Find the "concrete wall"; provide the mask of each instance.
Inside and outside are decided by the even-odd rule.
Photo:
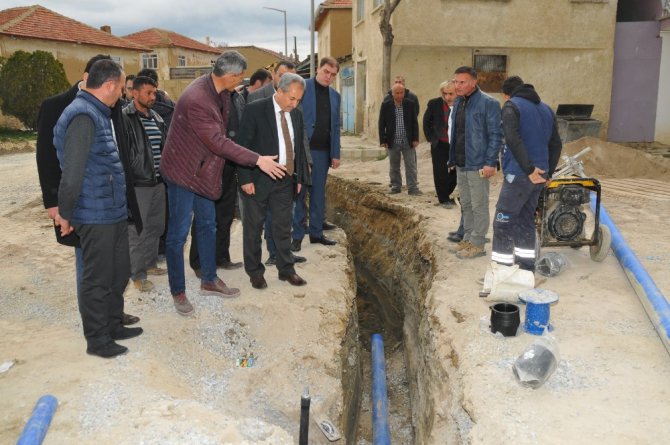
[[[153,52],[158,55],[158,72],[160,88],[166,91],[173,100],[176,100],[193,79],[170,79],[170,67],[178,67],[178,60],[179,56],[186,56],[186,67],[207,67],[211,66],[211,61],[217,58],[217,54],[197,51],[184,48],[172,47],[166,47],[162,48],[155,48]]]
[[[659,81],[659,70],[661,54],[661,41],[659,37],[659,21],[648,21],[646,22],[620,22],[616,24],[615,50],[613,76],[611,110],[608,133],[608,140],[616,142],[641,142],[654,140]]]
[[[438,96],[438,84],[451,77],[456,66],[473,64],[473,53],[478,50],[508,56],[508,74],[517,74],[536,86],[540,94],[554,109],[558,103],[594,103],[594,118],[602,120],[604,129],[609,118],[616,2],[557,0],[403,0],[394,13],[392,23],[395,37],[392,59],[391,75],[402,74],[406,77],[407,86],[418,95],[423,113],[427,100]],[[366,12],[366,19],[353,24],[354,62],[367,61],[367,103],[356,103],[364,109],[359,112],[364,133],[376,135],[376,124],[380,101],[383,96],[381,65],[382,40],[379,30],[379,9]]]
[[[100,46],[32,39],[18,39],[0,36],[0,56],[9,57],[15,52],[19,50],[30,52],[40,50],[49,52],[63,64],[68,81],[73,84],[80,79],[86,64],[90,58],[98,54],[107,54],[121,59],[121,63],[126,73],[134,73],[138,71],[140,60],[140,52],[136,50],[124,49]]]
[[[660,35],[662,39],[662,52],[660,66],[660,79],[658,92],[655,127],[655,140],[666,144],[670,144],[670,107],[667,105],[670,104],[670,30],[665,31],[661,31]]]
[[[321,57],[328,55],[336,58],[340,58],[351,54],[352,44],[352,21],[350,9],[329,9],[321,25],[317,30],[318,34],[318,50],[317,54]]]

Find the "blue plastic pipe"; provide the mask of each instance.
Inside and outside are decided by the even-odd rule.
[[[660,291],[651,277],[627,243],[601,204],[600,209],[600,224],[606,225],[610,230],[612,238],[611,248],[619,261],[653,325],[661,339],[666,350],[670,355],[670,305],[665,297]],[[591,193],[591,207],[595,212],[595,194]]]
[[[16,445],[39,445],[43,442],[53,416],[56,410],[58,403],[57,399],[51,395],[43,395],[37,402],[31,416],[23,430],[22,434]]]
[[[372,334],[371,364],[372,370],[372,415],[373,437],[373,445],[389,445],[391,444],[388,420],[388,401],[386,383],[385,363],[383,341],[381,334]]]

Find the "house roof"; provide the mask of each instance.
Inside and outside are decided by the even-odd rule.
[[[207,53],[220,54],[221,50],[207,45],[185,36],[172,31],[155,28],[151,28],[124,36],[123,38],[131,41],[151,48],[172,47],[184,48]]]
[[[352,9],[352,0],[327,0],[320,4],[317,10],[315,20],[315,30],[318,30],[330,9]]]
[[[255,49],[268,54],[280,60],[284,60],[293,61],[293,59],[282,54],[265,48],[257,47],[253,45],[248,45],[244,46],[231,46],[219,47],[220,51],[232,50],[236,50],[238,51],[244,49]]]
[[[16,37],[68,42],[142,51],[147,51],[149,48],[113,35],[59,14],[39,5],[11,8],[0,11],[0,35],[7,35]]]

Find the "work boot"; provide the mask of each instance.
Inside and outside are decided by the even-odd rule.
[[[455,247],[449,249],[452,253],[456,253],[462,250],[466,249],[472,245],[469,240],[461,240],[461,241],[457,243]]]
[[[136,280],[132,280],[135,287],[137,289],[141,292],[147,292],[152,291],[155,287],[153,283],[150,280],[146,279],[138,279]]]
[[[147,269],[147,275],[158,276],[167,274],[167,269],[163,268],[156,267],[152,267],[152,268]]]
[[[460,259],[470,259],[485,256],[486,252],[483,246],[477,246],[470,244],[469,246],[456,252],[456,257]]]

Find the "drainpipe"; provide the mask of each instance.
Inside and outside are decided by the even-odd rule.
[[[44,439],[52,418],[56,410],[58,403],[57,399],[51,395],[43,395],[37,402],[31,416],[23,430],[22,434],[16,445],[41,445]]]
[[[373,437],[373,445],[391,445],[388,421],[388,403],[386,383],[385,362],[382,336],[379,334],[372,334],[372,352],[371,364],[372,370],[372,415]]]
[[[668,353],[670,354],[670,305],[665,297],[660,291],[651,277],[632,250],[628,245],[603,206],[600,205],[600,224],[606,224],[610,230],[612,238],[611,247],[624,270],[631,284]],[[595,194],[591,193],[591,208],[595,213]]]

